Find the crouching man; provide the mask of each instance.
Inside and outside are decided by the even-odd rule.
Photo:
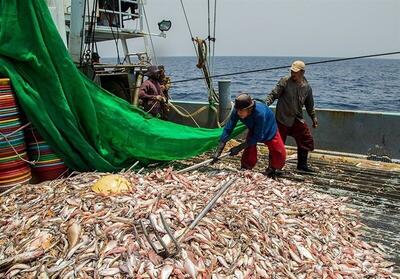
[[[237,155],[242,150],[244,150],[241,160],[241,167],[244,169],[251,169],[257,164],[257,143],[260,142],[266,144],[269,150],[269,164],[264,173],[269,177],[274,178],[276,174],[276,169],[282,169],[285,163],[286,155],[285,147],[278,130],[275,118],[273,112],[264,103],[256,102],[247,94],[240,94],[235,100],[234,109],[229,120],[225,126],[220,139],[220,143],[213,156],[214,161],[218,160],[231,134],[239,120],[248,128],[248,134],[245,142],[228,150],[231,156]]]

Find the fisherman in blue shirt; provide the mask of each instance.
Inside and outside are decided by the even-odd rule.
[[[247,138],[245,142],[234,147],[229,150],[229,156],[237,155],[240,151],[244,149],[241,160],[241,168],[246,169],[251,169],[257,164],[257,143],[260,142],[268,146],[269,152],[269,165],[265,172],[268,177],[274,178],[276,174],[276,169],[282,169],[285,163],[286,155],[285,147],[278,130],[274,114],[266,104],[261,102],[256,102],[247,94],[243,93],[236,97],[234,108],[229,120],[225,126],[220,139],[220,143],[213,155],[214,162],[218,160],[231,134],[239,120],[248,128]]]

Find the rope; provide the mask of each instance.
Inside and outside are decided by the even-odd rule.
[[[173,103],[169,103],[169,107],[170,105],[179,115],[183,117],[187,117],[187,118],[195,116],[200,113],[206,109],[207,109],[208,105],[203,106],[194,112],[193,113],[189,113],[186,109],[178,105],[174,105]],[[176,108],[179,107],[184,110],[187,114],[184,113],[180,111],[180,110]]]
[[[215,93],[210,75],[209,69],[210,69],[209,59],[207,59],[207,44],[205,41],[198,38],[195,39],[192,32],[186,12],[184,5],[183,0],[180,1],[185,18],[186,22],[191,38],[195,51],[196,55],[199,60],[197,67],[202,69],[204,75],[203,79],[205,80],[208,91],[209,100],[210,104],[218,101],[218,97]],[[210,6],[210,0],[208,0],[208,37],[209,41],[208,44],[209,48],[211,39],[210,37],[211,29]],[[197,47],[195,46],[197,42]]]
[[[375,54],[359,56],[344,58],[325,60],[314,62],[306,63],[306,65],[314,65],[328,63],[344,61],[375,57],[386,56],[400,54],[400,50],[396,52],[392,52]],[[282,66],[252,70],[235,72],[231,73],[221,74],[210,76],[210,78],[222,77],[238,75],[252,73],[269,71],[282,69],[286,69],[290,67],[290,65],[285,65],[287,66]],[[199,77],[195,78],[181,80],[173,81],[170,83],[180,83],[192,81],[197,80],[205,79],[205,77]]]
[[[36,162],[40,161],[41,154],[38,141],[36,137],[32,126],[31,131],[31,132],[36,144],[38,155],[38,156],[36,161],[32,161],[31,164],[34,165],[36,164]]]
[[[229,113],[225,119],[221,122],[220,121],[218,111],[215,106],[211,105],[206,105],[201,107],[197,110],[192,113],[190,113],[184,108],[178,105],[175,105],[171,102],[169,102],[169,106],[174,109],[176,113],[181,116],[187,118],[191,118],[196,125],[200,128],[200,127],[196,121],[193,117],[197,115],[205,110],[209,107],[216,113],[217,123],[218,127],[223,127],[230,117],[231,114],[234,108],[234,105],[232,101],[231,104],[231,108]],[[186,114],[179,110],[178,107],[186,112]]]
[[[234,109],[234,104],[231,100],[231,108],[229,113],[225,119],[219,124],[222,126],[224,126],[229,119]],[[219,116],[218,119],[219,121]]]
[[[8,137],[9,136],[18,131],[15,131],[7,135],[4,135],[4,134],[0,132],[1,139],[5,139],[5,140],[10,146],[13,150],[16,155],[17,155],[19,159],[31,165],[35,165],[36,161],[32,161],[32,162],[23,158],[14,147],[9,140]],[[37,146],[39,149],[38,144],[36,138],[35,138],[37,145]],[[19,130],[23,127],[21,127],[17,130]],[[40,152],[39,155],[40,157]],[[25,126],[27,126],[26,124]]]
[[[206,1],[208,2],[208,39],[209,37],[208,44],[208,49],[211,50],[211,42],[210,38],[211,32],[211,26],[210,9],[210,0]],[[209,56],[207,60],[207,64],[209,69],[211,70],[210,65],[211,52],[209,52]]]
[[[216,27],[216,23],[217,5],[217,0],[215,0],[214,3],[214,18],[213,35],[213,40],[214,38],[213,45],[212,54],[211,65],[211,69],[212,73],[210,74],[214,75],[215,72],[214,71],[215,59],[214,61],[215,55],[215,43]]]
[[[196,56],[198,56],[198,55],[195,43],[194,42],[194,37],[192,33],[190,25],[188,19],[185,8],[183,2],[183,0],[180,0],[181,5],[183,10],[184,15],[187,25],[191,38],[195,52],[196,52]]]
[[[220,129],[221,127],[221,123],[220,125],[218,111],[215,106],[211,106],[211,109],[215,112],[217,120],[217,125]]]
[[[108,19],[110,29],[112,33],[113,38],[116,46],[117,56],[117,63],[120,64],[121,64],[121,61],[119,51],[118,38],[119,40],[119,34],[118,23],[116,30],[117,36],[116,38],[114,32],[113,27],[113,23],[111,19],[111,15],[107,12],[105,14]],[[113,0],[113,7],[111,8],[113,16],[115,17],[115,13],[114,9],[115,5],[115,0]]]
[[[92,13],[90,19],[89,31],[88,34],[91,35],[91,41],[87,43],[90,44],[91,42],[91,46],[89,48],[92,54],[93,53],[95,42],[94,37],[95,39],[95,29],[97,18],[96,16],[97,12],[97,0],[95,0],[94,2],[93,0]]]
[[[143,10],[146,23],[151,44],[153,54],[156,66],[157,65],[158,65],[157,59],[154,46],[152,37],[150,33],[150,30],[148,20],[145,9],[144,4],[143,6]]]
[[[80,48],[80,59],[79,63],[81,67],[82,66],[83,58],[84,47],[85,43],[84,45],[84,41],[82,38]],[[85,34],[85,17],[83,19],[81,32],[83,33],[81,34]],[[84,16],[86,13],[86,5],[89,5],[89,3],[85,0],[84,5],[84,14],[83,12]]]
[[[157,99],[153,104],[151,108],[148,110],[144,112],[148,113],[153,110],[153,109],[155,106],[159,101]]]
[[[206,41],[199,38],[197,38],[193,40],[196,42],[198,49],[198,64],[195,66],[200,69],[201,69],[206,65],[205,62],[207,62],[207,57],[208,53]]]
[[[207,47],[207,43],[203,40],[197,37],[194,41],[196,42],[198,49],[198,61],[197,68],[201,69],[203,72],[205,79],[205,84],[208,91],[208,96],[210,104],[213,102],[218,102],[218,97],[213,87],[212,80],[210,76],[207,58],[208,52]]]
[[[216,114],[217,122],[217,126],[220,128],[226,124],[226,123],[229,119],[234,108],[234,105],[232,101],[231,104],[231,108],[229,113],[225,119],[221,122],[220,123],[219,115],[218,111],[215,106],[211,106],[211,108]]]
[[[89,2],[85,0],[85,7],[83,19],[84,23],[85,26],[86,22],[86,8],[89,20],[88,21],[89,25],[87,35],[84,40],[81,37],[81,45],[84,44],[83,51],[81,46],[80,63],[82,63],[82,61],[89,62],[91,61],[91,55],[93,51],[94,39],[94,17],[96,10],[95,4],[97,3],[97,0],[93,1],[92,9],[92,13],[91,15],[89,14],[90,8],[90,4]]]
[[[190,117],[198,128],[200,128],[200,126],[193,117],[194,116],[194,112],[193,115],[189,113],[186,109],[180,106],[176,105],[176,106],[171,103],[170,102],[170,106],[180,115],[184,117],[188,118]],[[186,115],[180,111],[179,110],[177,107],[179,107],[187,113],[189,114]],[[208,106],[205,106],[201,108],[198,110],[202,109],[203,110]]]
[[[120,18],[118,14],[118,17],[116,29],[116,33],[117,35],[115,39],[112,26],[112,23],[110,23],[111,30],[115,41],[117,52],[118,64],[121,64],[121,60],[120,57],[118,41],[119,39],[119,25],[122,24],[119,20]],[[113,0],[113,4],[114,8],[112,9],[113,11],[113,15],[115,19],[116,14],[115,13],[115,0]]]
[[[2,134],[0,137],[0,140],[2,140],[13,135],[14,134],[22,130],[32,124],[30,122],[22,126],[16,130],[6,135]]]

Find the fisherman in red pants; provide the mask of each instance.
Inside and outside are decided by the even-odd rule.
[[[282,140],[279,133],[273,112],[263,102],[256,102],[247,94],[240,94],[235,100],[235,106],[229,120],[225,126],[220,139],[220,143],[213,156],[215,162],[222,152],[231,134],[239,120],[248,128],[248,134],[245,142],[228,150],[231,156],[237,155],[240,151],[244,149],[241,161],[241,167],[244,169],[251,169],[257,164],[257,143],[260,142],[266,144],[269,150],[269,165],[265,172],[268,177],[273,178],[276,176],[276,169],[282,169],[285,163],[286,155],[286,151]]]
[[[317,127],[318,123],[314,107],[314,103],[312,89],[308,82],[304,76],[305,70],[305,63],[302,61],[294,61],[290,69],[291,73],[289,76],[281,78],[277,85],[266,98],[266,103],[269,107],[277,98],[276,114],[276,118],[280,134],[284,143],[286,140],[287,136],[291,136],[295,139],[297,146],[297,150],[298,160],[297,169],[306,172],[314,172],[309,167],[307,161],[309,152],[314,150],[314,141],[309,129],[303,118],[302,110],[304,105],[308,114],[312,120],[313,129]]]

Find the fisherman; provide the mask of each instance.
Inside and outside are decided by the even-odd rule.
[[[274,89],[267,96],[266,103],[269,107],[277,98],[276,117],[279,131],[283,141],[286,142],[287,136],[291,136],[295,139],[297,146],[297,154],[298,158],[297,169],[306,172],[314,172],[309,167],[307,161],[309,152],[314,150],[314,141],[309,129],[303,117],[302,109],[304,105],[306,110],[312,121],[313,128],[317,128],[318,122],[314,108],[314,103],[312,89],[304,75],[305,71],[305,62],[297,60],[293,62],[290,69],[290,76],[281,78]]]
[[[100,64],[100,57],[98,53],[97,52],[93,52],[91,56],[91,60],[92,64]]]
[[[153,66],[149,66],[147,71],[144,75],[148,77],[148,79],[142,83],[139,89],[139,105],[141,105],[145,111],[156,117],[166,120],[167,118],[168,104],[167,102],[168,100],[161,87],[162,78],[162,73],[159,66],[151,65]]]
[[[163,65],[160,65],[159,67],[160,71],[161,89],[166,99],[166,104],[169,104],[169,93],[168,93],[171,86],[171,78],[165,74],[165,69]],[[165,105],[162,109],[163,109],[163,114],[165,117],[166,120],[168,118],[169,110],[169,105]]]
[[[92,80],[98,84],[101,84],[100,75],[99,77],[98,73],[103,71],[106,70],[102,67],[98,67],[98,65],[102,64],[100,62],[100,57],[98,53],[96,52],[92,52],[91,57],[92,68],[90,69],[87,75],[92,78]],[[93,67],[96,65],[97,65],[97,67]]]
[[[237,155],[240,151],[244,149],[241,160],[241,169],[251,169],[257,164],[257,143],[260,142],[268,146],[269,152],[269,165],[265,172],[268,177],[273,178],[276,176],[276,169],[281,169],[285,165],[286,153],[285,147],[279,133],[273,113],[263,102],[255,102],[246,92],[236,96],[234,108],[229,120],[225,126],[222,134],[220,138],[220,143],[213,155],[213,162],[217,161],[223,150],[231,134],[239,120],[248,128],[247,138],[245,142],[234,147],[229,150],[229,156]]]

